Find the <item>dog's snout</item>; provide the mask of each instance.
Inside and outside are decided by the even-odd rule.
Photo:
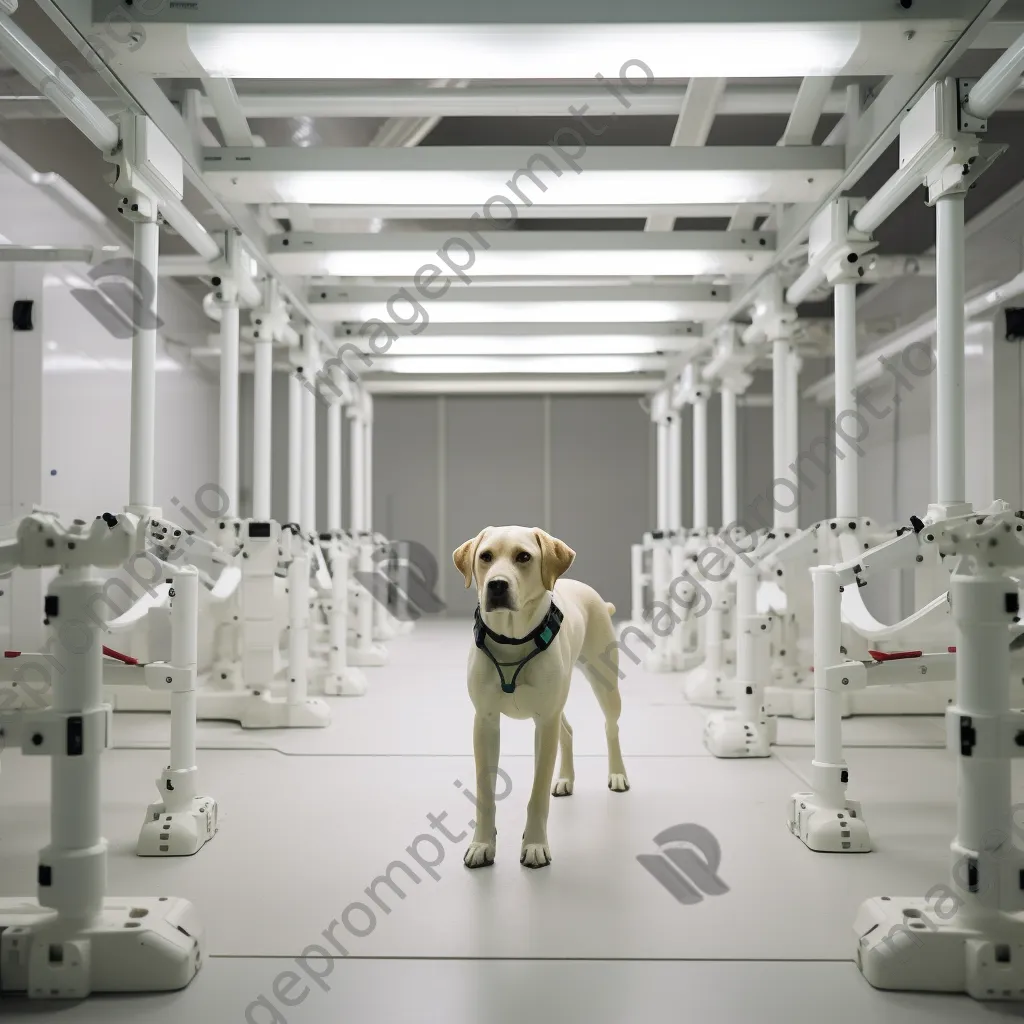
[[[502,579],[494,579],[487,582],[487,591],[490,596],[498,597],[507,595],[509,588],[509,581]]]

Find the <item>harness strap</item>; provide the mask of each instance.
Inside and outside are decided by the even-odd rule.
[[[549,648],[559,631],[563,618],[563,612],[552,602],[545,618],[530,634],[522,638],[512,638],[496,633],[484,623],[479,605],[474,614],[474,643],[494,664],[498,673],[502,691],[510,694],[515,691],[517,677],[523,668],[530,660]],[[534,643],[534,649],[523,658],[518,661],[499,663],[484,641],[489,635],[496,643],[512,645]],[[510,681],[506,682],[502,669],[502,666],[517,666]]]

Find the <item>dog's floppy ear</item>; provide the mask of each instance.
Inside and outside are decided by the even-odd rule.
[[[564,574],[571,565],[575,557],[575,552],[560,540],[551,536],[542,529],[535,528],[534,532],[541,549],[541,571],[542,583],[546,591],[552,590],[556,580]]]
[[[464,577],[466,590],[470,588],[473,582],[476,553],[479,545],[484,536],[493,527],[486,527],[475,537],[461,544],[453,553],[453,559],[455,566]]]

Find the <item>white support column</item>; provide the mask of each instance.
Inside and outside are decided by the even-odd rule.
[[[356,535],[366,531],[365,514],[366,506],[364,492],[366,477],[364,466],[366,449],[365,445],[362,413],[357,407],[350,417],[350,476],[351,532]]]
[[[705,530],[708,526],[708,436],[707,423],[708,401],[706,395],[702,394],[693,399],[693,518],[692,527],[696,530]]]
[[[156,298],[155,283],[158,279],[159,247],[159,231],[154,203],[151,219],[135,220],[133,228],[133,282],[134,286],[131,391],[131,418],[129,495],[128,510],[143,515],[155,509],[154,468],[155,464],[156,382]]]
[[[937,438],[937,464],[938,504],[946,508],[961,506],[966,502],[965,440],[964,351],[965,251],[964,193],[958,192],[939,198],[936,203],[936,276]]]
[[[317,407],[320,397],[304,387],[303,392],[302,425],[302,515],[300,521],[306,533],[315,533],[317,529],[317,486],[316,421]],[[317,339],[312,328],[308,328],[304,337],[304,356],[308,380],[315,382],[320,365]]]
[[[339,399],[333,399],[328,407],[327,416],[327,517],[326,529],[332,533],[339,533],[342,528],[342,502],[343,498],[342,475],[342,456],[343,424],[342,405]]]
[[[303,406],[306,389],[302,375],[305,366],[289,375],[288,407],[289,417],[288,442],[288,486],[287,519],[289,523],[301,523],[303,516]]]
[[[811,792],[796,793],[790,800],[788,818],[791,832],[810,849],[818,852],[857,853],[871,851],[871,839],[857,802],[848,799],[846,794],[849,771],[844,757],[842,727],[844,689],[850,682],[850,675],[835,676],[846,668],[847,659],[842,647],[841,586],[833,565],[811,567],[814,627],[814,753],[811,769]],[[860,669],[860,661],[849,664]]]
[[[219,485],[224,492],[228,518],[237,518],[240,513],[238,499],[239,459],[239,306],[233,285],[224,284],[222,288],[220,334],[219,429]]]
[[[795,528],[798,523],[797,483],[795,470],[791,467],[795,462],[795,453],[791,456],[789,450],[792,439],[792,432],[790,424],[792,395],[794,390],[791,381],[794,365],[792,361],[791,342],[787,339],[778,339],[773,342],[773,519],[773,528],[778,529]]]
[[[665,532],[670,529],[670,442],[668,424],[662,419],[655,421],[656,437],[656,477],[657,499],[656,531]]]
[[[722,524],[727,527],[735,523],[738,515],[738,479],[737,416],[737,393],[730,385],[724,384],[721,390],[721,439],[722,451],[721,455],[722,489]]]
[[[683,525],[682,508],[682,417],[681,410],[676,409],[670,413],[667,423],[668,449],[667,464],[667,486],[668,490],[667,501],[667,529],[674,532],[680,531]]]
[[[364,461],[365,480],[363,493],[364,497],[364,522],[366,530],[372,532],[374,528],[373,511],[373,413],[372,400],[368,395],[364,395],[363,400],[366,404],[366,414],[362,433],[365,450]]]
[[[199,578],[197,569],[189,564],[174,567],[173,585],[170,591],[171,631],[171,655],[168,663],[154,662],[146,665],[146,684],[152,691],[170,693],[171,734],[169,763],[156,783],[160,801],[149,805],[136,849],[138,856],[194,856],[217,832],[218,806],[213,798],[200,795],[197,761],[197,687],[199,608]]]
[[[272,430],[273,344],[271,339],[259,338],[254,345],[255,353],[253,423],[253,485],[252,518],[265,522],[271,518],[271,504]],[[298,383],[291,379],[290,384]]]
[[[846,418],[854,419],[857,411],[856,390],[856,283],[843,281],[836,284],[834,289],[835,373],[835,422],[841,426]],[[843,442],[837,442],[835,465],[836,481],[835,517],[855,519],[859,517],[859,462],[854,450]],[[840,443],[846,450],[840,453]]]

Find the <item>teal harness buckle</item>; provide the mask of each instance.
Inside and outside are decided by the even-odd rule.
[[[514,693],[518,676],[523,667],[533,658],[549,648],[559,631],[563,618],[563,612],[552,602],[547,616],[530,634],[522,638],[511,638],[494,632],[484,623],[479,605],[474,614],[474,636],[475,644],[494,664],[498,673],[502,691],[509,694]],[[500,663],[488,649],[485,642],[487,636],[497,643],[509,645],[520,645],[534,643],[534,649],[523,658],[516,662]],[[516,666],[511,680],[506,682],[502,669],[502,666]]]

